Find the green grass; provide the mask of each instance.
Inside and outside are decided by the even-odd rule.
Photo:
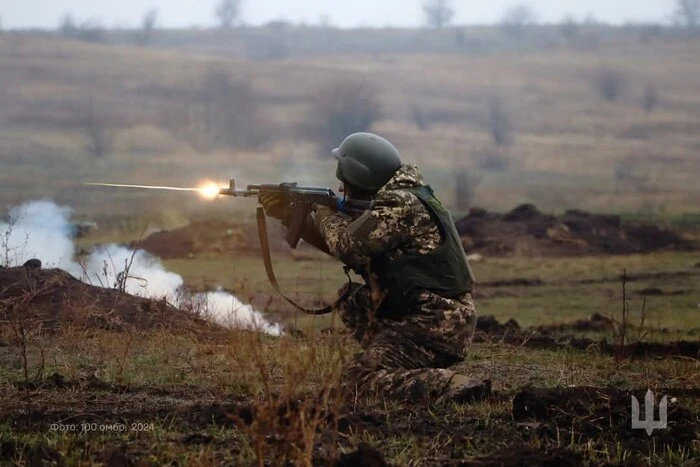
[[[686,252],[660,252],[655,254],[569,258],[489,258],[471,264],[477,279],[476,289],[478,314],[495,316],[500,320],[516,319],[523,327],[554,324],[584,319],[595,313],[620,319],[622,304],[622,284],[618,278],[624,271],[631,276],[653,272],[662,274],[659,278],[630,282],[626,286],[632,324],[640,324],[644,298],[638,291],[649,288],[658,288],[668,295],[646,297],[646,326],[657,339],[667,340],[696,335],[698,328],[696,317],[700,303],[700,292],[696,284],[700,273],[694,266],[698,258]],[[299,316],[292,307],[276,296],[267,279],[261,257],[251,252],[225,257],[218,255],[204,255],[189,259],[166,260],[165,267],[183,276],[187,285],[199,289],[210,289],[221,286],[248,302],[264,307],[277,318],[289,322],[293,320],[318,328],[329,324],[330,319]],[[336,291],[345,281],[340,262],[324,255],[314,255],[299,261],[287,253],[273,254],[274,269],[284,292],[308,304],[320,297],[328,302],[337,297]],[[546,285],[529,287],[483,287],[479,283],[518,278],[541,279]],[[687,277],[663,276],[677,272],[693,274]],[[590,284],[580,283],[587,280],[603,282]]]

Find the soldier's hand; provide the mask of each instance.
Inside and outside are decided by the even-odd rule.
[[[277,193],[264,192],[259,195],[258,200],[263,207],[267,215],[274,218],[282,220],[286,215],[287,207],[287,203],[283,194]]]

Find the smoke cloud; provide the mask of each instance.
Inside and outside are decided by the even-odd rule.
[[[130,294],[159,299],[165,297],[176,306],[191,309],[196,303],[196,309],[217,323],[230,328],[254,329],[271,335],[280,335],[282,331],[279,325],[270,323],[250,305],[244,304],[236,297],[223,291],[194,294],[183,293],[183,280],[181,276],[165,269],[159,259],[142,250],[135,251],[116,244],[112,244],[96,247],[81,264],[75,261],[75,226],[69,221],[72,211],[69,207],[59,206],[50,200],[30,202],[11,208],[6,219],[0,221],[0,263],[8,266],[19,265],[32,258],[39,258],[45,267],[60,268],[85,282],[104,287],[112,287],[124,280],[124,289]],[[128,278],[124,279],[120,274],[128,265]]]

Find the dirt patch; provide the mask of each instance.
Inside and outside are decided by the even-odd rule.
[[[573,467],[582,465],[583,457],[580,453],[576,453],[567,449],[560,448],[538,449],[528,446],[507,449],[489,456],[476,458],[459,464],[463,466],[484,467],[500,467],[504,466],[525,467],[537,466],[548,467],[565,467],[569,466]]]
[[[650,287],[639,290],[636,293],[643,296],[668,296],[683,295],[688,293],[688,291],[684,290],[665,291],[659,288],[655,287]]]
[[[341,455],[333,465],[336,467],[354,467],[358,466],[375,467],[388,467],[389,465],[384,459],[381,453],[377,449],[366,443],[361,443],[356,450],[350,453]]]
[[[604,316],[598,313],[595,313],[588,319],[577,320],[571,323],[563,323],[559,324],[538,326],[536,329],[540,332],[548,334],[551,333],[557,333],[573,331],[605,331],[612,330],[614,326],[614,321],[610,318]]]
[[[32,395],[38,403],[26,424],[24,407],[15,400],[0,411],[0,422],[8,424],[19,434],[45,433],[53,424],[154,423],[167,426],[168,436],[157,440],[163,450],[170,443],[211,450],[221,462],[240,446],[240,433],[258,436],[274,450],[297,439],[300,413],[312,419],[321,415],[323,421],[317,426],[313,443],[313,465],[354,465],[385,466],[395,444],[409,435],[417,444],[440,445],[424,465],[521,466],[565,466],[586,464],[586,450],[605,452],[609,449],[621,449],[634,459],[653,450],[687,449],[697,441],[700,421],[692,410],[700,400],[700,390],[683,388],[657,389],[657,398],[665,395],[669,398],[668,429],[656,431],[650,439],[643,430],[631,430],[630,396],[635,395],[641,401],[646,390],[623,391],[615,388],[526,388],[493,396],[494,410],[487,415],[479,410],[454,411],[450,408],[428,408],[422,404],[407,403],[398,405],[343,403],[318,404],[316,399],[254,401],[239,399],[224,403],[199,403],[194,401],[209,396],[208,390],[179,386],[126,386],[102,382],[84,384],[58,375],[48,378],[58,383],[44,385]],[[120,436],[90,454],[92,461],[119,465],[139,465],[153,453],[154,438],[131,437],[127,442]],[[36,464],[65,462],[62,451],[48,447],[40,436],[34,443],[17,443],[0,435],[0,462],[32,458]],[[373,440],[370,444],[356,439],[357,434]],[[566,448],[561,447],[562,440],[566,440]]]
[[[689,341],[683,340],[666,343],[652,342],[639,342],[631,344],[619,345],[602,340],[597,341],[589,338],[581,338],[565,333],[575,331],[603,331],[612,329],[613,323],[610,319],[598,314],[594,314],[587,320],[580,320],[573,322],[533,328],[522,329],[516,321],[512,319],[505,323],[501,323],[492,316],[483,316],[478,318],[473,341],[477,343],[501,343],[535,349],[556,350],[574,349],[585,351],[594,351],[599,353],[621,357],[643,357],[680,356],[692,358],[700,358],[700,341]]]
[[[687,447],[696,442],[700,426],[700,422],[693,413],[678,402],[700,399],[700,390],[682,390],[683,397],[675,398],[673,389],[655,391],[658,398],[666,395],[669,402],[667,428],[656,431],[651,438],[644,430],[631,428],[631,396],[635,396],[639,401],[643,401],[646,391],[625,391],[614,388],[581,387],[559,389],[541,388],[525,389],[514,396],[512,406],[513,419],[519,422],[530,422],[526,427],[533,431],[534,436],[550,440],[569,439],[574,435],[580,444],[592,440],[611,442],[618,442],[629,448],[646,453],[660,446],[667,448]]]
[[[650,225],[638,224],[622,225],[619,216],[594,214],[579,210],[569,210],[559,217],[542,213],[532,204],[524,204],[505,214],[490,213],[482,209],[473,209],[469,215],[457,221],[456,225],[466,251],[470,253],[478,253],[491,256],[505,256],[517,254],[523,254],[535,256],[574,256],[598,254],[624,254],[665,250],[692,250],[699,246],[675,232]]]
[[[259,251],[259,239],[256,225],[235,223],[222,219],[215,219],[197,222],[184,227],[168,231],[155,232],[139,242],[135,242],[130,245],[131,248],[140,248],[163,259],[184,258],[206,253],[229,254],[244,251]],[[289,246],[285,243],[281,228],[278,222],[268,222],[268,228],[270,248],[276,251],[289,251]]]
[[[44,330],[52,330],[62,326],[75,326],[122,331],[130,329],[143,330],[162,328],[177,331],[216,331],[218,327],[185,311],[179,310],[163,300],[154,300],[138,297],[112,289],[103,288],[84,283],[60,269],[36,269],[20,267],[0,269],[0,311],[8,321],[21,319],[26,323],[32,323]]]

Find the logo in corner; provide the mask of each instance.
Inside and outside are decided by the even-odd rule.
[[[631,425],[632,429],[645,429],[649,437],[655,429],[663,429],[667,428],[667,409],[668,405],[667,396],[663,397],[659,405],[659,419],[655,421],[654,417],[655,397],[653,392],[649,389],[646,393],[644,401],[645,408],[644,413],[644,421],[640,417],[640,404],[638,400],[635,396],[631,396],[631,411],[632,409]]]

